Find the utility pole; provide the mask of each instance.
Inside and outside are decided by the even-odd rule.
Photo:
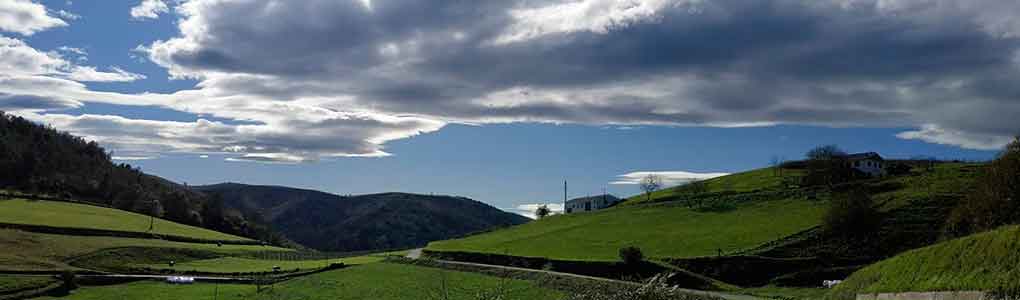
[[[563,197],[564,207],[566,207],[567,201],[567,182],[565,179],[564,184],[564,192]]]

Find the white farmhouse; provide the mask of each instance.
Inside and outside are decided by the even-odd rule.
[[[867,152],[865,153],[861,153],[846,155],[844,158],[850,167],[868,175],[874,177],[886,175],[886,164],[883,158],[878,153],[872,152]]]
[[[580,212],[601,210],[602,209],[607,208],[620,201],[621,199],[609,194],[594,196],[578,198],[569,200],[565,203],[564,212],[568,214]]]

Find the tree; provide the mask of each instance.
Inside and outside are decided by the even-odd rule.
[[[813,148],[806,153],[807,160],[807,173],[803,180],[805,185],[827,185],[831,190],[836,184],[851,180],[855,175],[855,170],[851,168],[845,158],[846,152],[835,145],[824,145]]]
[[[696,204],[700,204],[700,196],[703,194],[708,192],[708,186],[704,181],[700,180],[693,180],[682,187],[687,194],[687,206],[693,208]]]
[[[632,246],[630,246],[619,249],[618,255],[625,264],[630,265],[634,265],[639,263],[643,261],[644,257],[642,252],[640,248]]]
[[[550,215],[551,214],[551,210],[549,209],[547,205],[544,204],[539,206],[536,210],[535,214],[538,219],[542,219]]]
[[[843,156],[848,154],[836,145],[829,144],[831,145],[824,145],[816,147],[808,151],[806,154],[807,159],[812,160],[827,160]]]
[[[874,208],[872,200],[865,191],[850,191],[845,194],[837,196],[831,203],[831,207],[824,217],[823,229],[831,234],[846,236],[860,236],[874,232],[880,224],[881,220],[881,216],[878,210]]]
[[[649,174],[640,180],[640,186],[641,190],[645,192],[648,201],[650,201],[652,192],[658,190],[662,185],[662,176],[655,174]]]
[[[997,158],[986,166],[978,176],[975,186],[965,199],[954,208],[949,217],[946,230],[950,236],[961,236],[993,229],[999,226],[1020,223],[1020,137],[1017,137],[1014,141],[1006,145]]]

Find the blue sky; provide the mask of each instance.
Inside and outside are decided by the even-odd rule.
[[[510,210],[522,205],[560,201],[563,179],[571,182],[570,197],[600,193],[603,188],[621,197],[638,192],[634,185],[610,184],[633,172],[729,173],[764,167],[774,155],[796,160],[813,145],[837,144],[849,151],[876,151],[892,159],[926,155],[949,159],[985,160],[1020,130],[1012,118],[1020,113],[1020,92],[1014,86],[1020,66],[1020,24],[1008,12],[1020,9],[1016,1],[775,1],[771,2],[658,0],[484,1],[466,2],[354,0],[348,1],[40,1],[14,0],[0,5],[0,109],[100,141],[119,158],[154,174],[193,185],[228,181],[312,188],[341,194],[395,191],[464,195]]]

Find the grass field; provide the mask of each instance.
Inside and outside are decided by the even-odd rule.
[[[66,264],[66,260],[72,257],[110,248],[123,247],[154,247],[195,249],[213,251],[224,253],[240,253],[258,251],[288,251],[289,249],[273,247],[242,245],[225,245],[218,247],[214,244],[203,244],[172,242],[152,239],[143,239],[104,237],[74,236],[35,233],[13,230],[0,230],[0,261],[0,269],[7,270],[63,270],[75,268]]]
[[[724,212],[698,212],[683,206],[653,205],[622,207],[597,212],[556,216],[506,229],[459,239],[429,243],[428,249],[436,251],[465,251],[574,260],[588,260],[611,261],[618,260],[618,251],[621,247],[634,245],[641,248],[646,256],[657,257],[691,257],[716,255],[720,249],[728,253],[753,247],[817,225],[823,213],[827,207],[826,203],[797,200],[778,200],[739,204],[735,210]]]
[[[191,261],[177,264],[172,269],[165,264],[136,265],[139,267],[149,267],[155,269],[170,269],[181,271],[193,271],[215,273],[252,272],[261,272],[272,271],[274,266],[279,266],[282,270],[287,271],[298,269],[306,270],[317,269],[325,267],[332,263],[342,262],[349,265],[357,265],[382,261],[385,258],[378,256],[361,256],[347,258],[324,260],[298,260],[294,261],[280,260],[266,260],[230,257]]]
[[[252,285],[228,284],[218,284],[172,285],[156,281],[141,281],[137,282],[117,285],[78,288],[70,295],[62,297],[44,297],[40,299],[99,300],[122,299],[171,300],[185,299],[194,300],[215,300],[250,299],[255,293],[256,286]]]
[[[8,293],[45,287],[50,284],[56,282],[56,279],[49,277],[28,277],[6,276],[0,275],[0,295],[8,294]]]
[[[372,263],[363,265],[301,277],[277,284],[261,294],[255,294],[255,286],[198,284],[192,285],[171,285],[150,281],[111,286],[83,288],[66,297],[44,299],[88,300],[111,299],[152,299],[156,300],[183,299],[213,299],[218,287],[218,300],[245,299],[303,300],[352,299],[393,300],[430,299],[430,295],[440,292],[444,284],[449,287],[450,299],[477,299],[477,293],[495,290],[502,285],[510,292],[508,299],[557,299],[563,296],[560,292],[539,287],[531,282],[499,278],[476,274],[389,263]]]
[[[150,216],[110,208],[81,204],[50,201],[31,201],[22,199],[0,200],[0,222],[8,223],[51,226],[56,227],[82,228],[137,232],[148,232],[150,224]],[[155,219],[153,233],[212,240],[249,240],[245,238],[196,227],[181,224],[161,219]]]
[[[1010,226],[993,231],[965,237],[910,251],[867,267],[855,273],[834,289],[830,296],[835,299],[854,299],[853,295],[859,293],[922,291],[978,290],[987,291],[1001,287],[1012,288],[1020,288],[1020,250],[1020,227]]]

